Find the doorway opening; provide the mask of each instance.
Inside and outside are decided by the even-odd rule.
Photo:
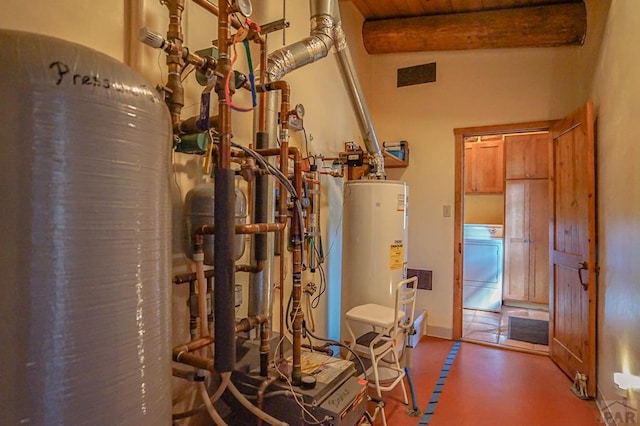
[[[538,353],[548,353],[548,300],[549,296],[548,275],[548,203],[548,163],[550,144],[549,131],[552,121],[455,129],[456,149],[455,245],[454,260],[454,338]]]

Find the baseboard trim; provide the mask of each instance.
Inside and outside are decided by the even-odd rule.
[[[451,340],[453,335],[453,333],[452,328],[445,327],[441,327],[429,325],[427,327],[427,335],[429,336],[448,339]]]

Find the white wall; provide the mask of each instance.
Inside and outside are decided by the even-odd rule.
[[[597,59],[591,95],[594,100],[596,114],[599,259],[600,270],[598,296],[598,388],[601,398],[610,403],[625,396],[629,398],[628,403],[637,410],[640,406],[640,390],[625,392],[618,389],[613,382],[613,372],[625,372],[640,376],[640,265],[638,261],[640,254],[640,169],[637,164],[640,154],[640,125],[638,118],[640,111],[640,57],[637,50],[640,40],[640,27],[637,20],[640,15],[640,3],[635,1],[613,0],[608,14],[600,54]],[[636,414],[636,421],[640,421],[640,414]]]
[[[504,194],[495,195],[497,194],[483,194],[481,195],[464,195],[464,223],[475,223],[498,224],[504,224]]]
[[[405,179],[410,185],[410,215],[409,267],[433,270],[433,290],[421,292],[418,303],[429,310],[429,333],[448,337],[452,335],[453,280],[453,251],[454,229],[453,217],[442,217],[443,205],[454,205],[454,128],[512,123],[561,118],[578,105],[576,77],[578,46],[547,49],[509,49],[472,51],[390,54],[373,56],[374,82],[371,87],[373,121],[381,140],[409,140],[411,152],[410,165],[405,171],[389,171],[390,178]],[[437,62],[437,82],[396,89],[396,69],[430,62]]]

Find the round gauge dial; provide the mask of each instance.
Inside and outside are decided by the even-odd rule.
[[[236,8],[243,16],[248,17],[251,15],[252,11],[252,5],[250,0],[236,0],[235,2]]]

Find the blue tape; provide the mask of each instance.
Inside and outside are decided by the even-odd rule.
[[[425,414],[417,425],[423,426],[428,425],[435,410],[438,401],[443,390],[444,384],[457,353],[462,342],[456,341],[453,346],[441,370],[440,375],[432,392],[429,403],[425,410]]]

